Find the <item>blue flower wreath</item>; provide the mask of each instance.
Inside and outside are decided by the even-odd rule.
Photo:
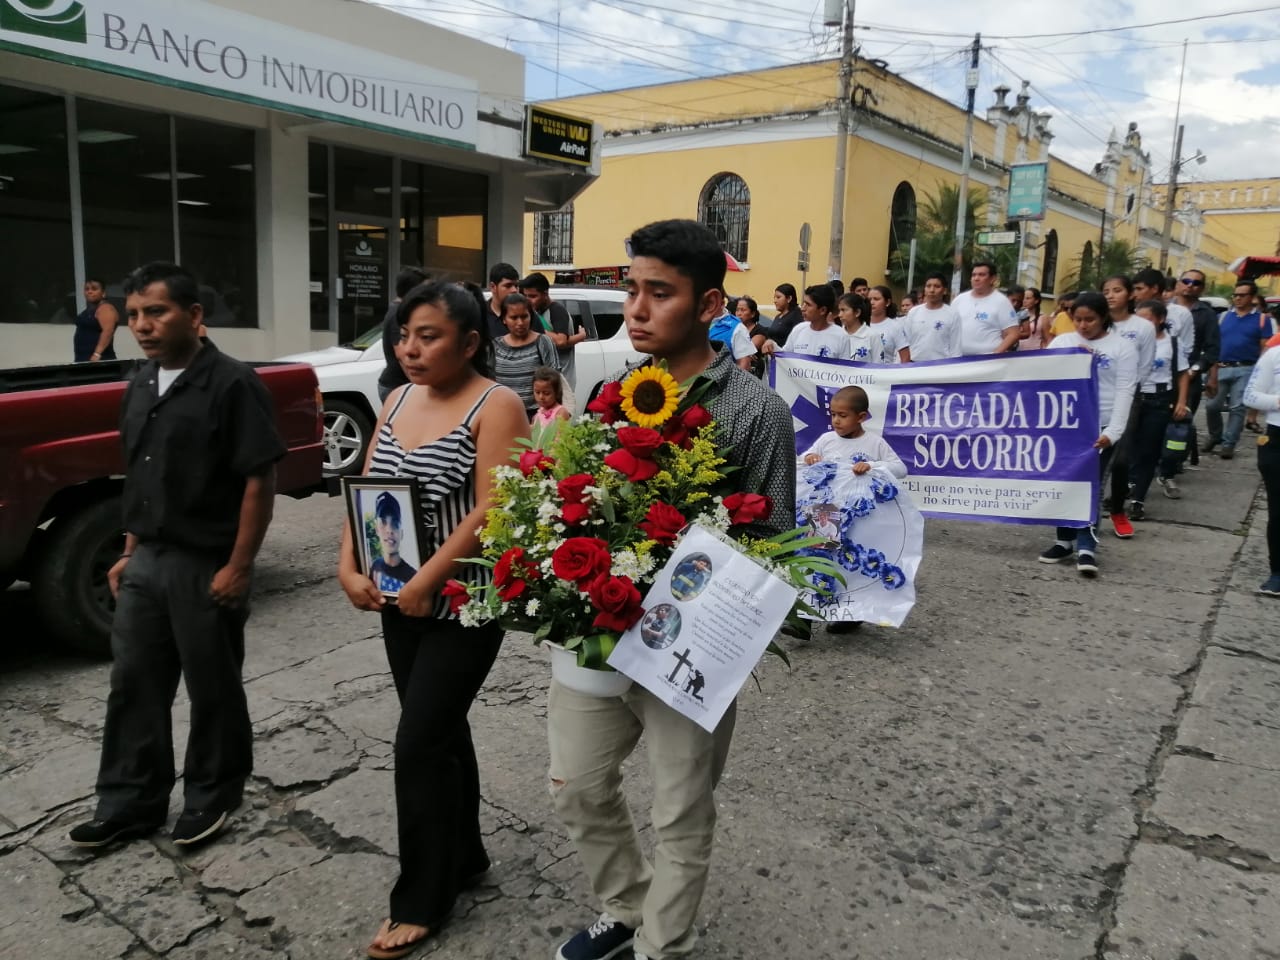
[[[877,502],[883,503],[887,503],[896,499],[899,492],[897,487],[894,483],[877,478],[873,478],[871,483],[873,496]]]
[[[906,583],[906,579],[904,571],[896,565],[890,564],[886,564],[880,574],[880,579],[884,587],[889,590],[896,590],[902,588]]]
[[[884,554],[878,550],[870,549],[865,552],[861,567],[861,572],[866,576],[876,578],[880,577],[883,569],[887,565],[887,560]]]

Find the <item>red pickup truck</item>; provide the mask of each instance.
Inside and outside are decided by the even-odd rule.
[[[41,620],[52,636],[79,652],[107,656],[114,603],[105,576],[123,547],[122,509],[123,459],[118,430],[119,409],[126,386],[142,361],[123,361],[0,370],[0,590],[17,580],[30,581]],[[277,492],[301,498],[322,489],[323,409],[314,369],[302,363],[253,363],[274,401],[277,427],[289,451],[278,467]]]

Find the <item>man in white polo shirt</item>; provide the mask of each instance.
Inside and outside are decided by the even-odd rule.
[[[1020,326],[1010,300],[996,289],[997,274],[995,266],[989,262],[978,262],[973,265],[971,273],[971,289],[957,296],[952,305],[961,317],[961,353],[965,356],[994,354],[1007,352],[1015,348],[1019,340]]]

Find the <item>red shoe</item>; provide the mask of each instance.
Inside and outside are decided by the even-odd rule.
[[[1110,516],[1116,537],[1123,539],[1128,539],[1133,537],[1134,533],[1134,529],[1127,515],[1123,513],[1115,513]]]

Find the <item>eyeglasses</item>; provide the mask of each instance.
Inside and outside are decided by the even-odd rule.
[[[1203,279],[1199,279],[1188,277],[1184,277],[1179,279],[1182,284],[1192,286],[1203,286],[1205,282]]]

